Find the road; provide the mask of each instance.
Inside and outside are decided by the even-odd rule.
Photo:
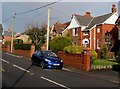
[[[76,87],[118,87],[118,83],[99,78],[92,76],[81,74],[83,73],[71,72],[73,71],[65,68],[61,69],[63,70],[51,69],[41,69],[40,67],[31,65],[31,63],[30,59],[22,57],[23,56],[17,56],[9,53],[3,52],[2,55],[2,59],[1,57],[2,63],[2,69],[1,67],[2,75],[2,87],[44,87],[57,87],[70,89]]]

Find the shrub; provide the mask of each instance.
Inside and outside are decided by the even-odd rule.
[[[102,59],[106,59],[107,51],[107,47],[108,46],[104,45],[101,50],[101,53]]]
[[[65,47],[69,45],[72,45],[72,41],[69,37],[65,37],[59,36],[61,37],[54,37],[50,43],[50,49],[54,51],[62,51],[64,48]]]
[[[40,45],[35,45],[35,50],[40,50]]]
[[[81,54],[83,50],[83,47],[81,46],[69,46],[65,47],[63,51],[68,52],[66,53],[77,54]]]
[[[94,50],[92,50],[92,52],[91,63],[92,63],[97,59],[97,55],[98,56],[96,51]]]
[[[6,41],[5,43],[6,45],[12,43],[10,41]]]
[[[118,64],[117,62],[113,62],[106,60],[95,60],[93,64],[92,63],[93,67],[95,65],[107,66],[111,65]]]
[[[13,40],[13,43],[16,44],[22,44],[23,42],[23,40],[21,39],[17,39]]]
[[[31,48],[31,44],[14,44],[13,46],[15,50],[21,49],[22,50],[30,50]]]
[[[114,57],[114,53],[113,52],[109,52],[106,54],[106,58],[109,59],[113,59]]]

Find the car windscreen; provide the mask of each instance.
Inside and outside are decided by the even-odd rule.
[[[53,52],[49,51],[45,51],[44,50],[43,55],[53,57],[59,57]]]

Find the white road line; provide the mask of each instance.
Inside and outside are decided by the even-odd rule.
[[[0,68],[1,71],[5,72],[6,71],[2,68]]]
[[[72,72],[73,71],[66,68],[62,68],[63,70]]]
[[[30,71],[27,70],[14,64],[13,66],[21,70],[25,71],[29,73]]]
[[[110,80],[108,81],[110,81],[118,84],[119,82],[118,81]]]
[[[19,58],[23,57],[21,56],[19,56],[8,53],[6,53],[6,54]]]
[[[43,79],[48,81],[57,85],[65,88],[70,89],[70,88],[61,84],[49,79],[44,77],[40,77]]]
[[[1,60],[6,63],[9,64],[10,62],[3,59],[0,59]]]

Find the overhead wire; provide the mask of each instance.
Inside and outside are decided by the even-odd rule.
[[[57,0],[57,1],[47,4],[37,8],[23,12],[17,13],[15,14],[18,15],[25,14],[39,9],[44,8],[48,6],[52,5],[62,0]]]
[[[3,21],[1,22],[3,23],[7,22],[14,16],[10,16],[10,17]]]
[[[62,0],[57,0],[57,1],[47,4],[37,8],[30,10],[18,13],[15,13],[15,15],[19,15],[28,13],[34,11],[41,9],[54,4]],[[3,21],[2,22],[4,23],[10,20],[13,16],[10,16],[10,17]]]

